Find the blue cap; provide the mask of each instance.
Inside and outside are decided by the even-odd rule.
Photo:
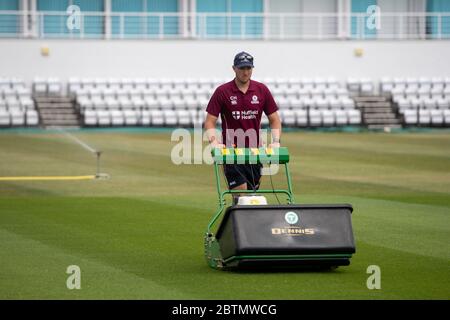
[[[250,67],[252,68],[254,67],[253,62],[253,56],[248,53],[244,52],[240,52],[235,56],[233,65],[238,68],[246,67]]]

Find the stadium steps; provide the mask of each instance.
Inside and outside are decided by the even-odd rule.
[[[40,95],[33,97],[35,101],[39,115],[41,125],[47,128],[61,127],[70,128],[79,128],[81,123],[79,114],[75,107],[75,100],[69,97],[55,96],[44,96]]]
[[[354,97],[355,103],[357,108],[361,110],[362,118],[362,122],[370,129],[384,129],[389,128],[389,129],[402,127],[402,122],[395,110],[391,98],[388,96],[361,96],[357,97]]]

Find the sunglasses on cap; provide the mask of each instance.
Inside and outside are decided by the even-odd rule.
[[[245,54],[243,54],[239,56],[239,60],[244,61],[248,61],[252,62],[253,61],[253,57],[251,55]]]

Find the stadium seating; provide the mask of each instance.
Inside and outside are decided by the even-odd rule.
[[[36,77],[33,81],[33,94],[37,96],[57,96],[61,95],[62,91],[62,82],[57,78],[47,78]]]
[[[127,79],[117,79],[113,78],[105,79],[70,78],[68,88],[68,93],[76,98],[78,108],[83,117],[85,126],[109,125],[116,126],[134,126],[138,125],[147,126],[190,126],[194,124],[199,124],[197,111],[206,107],[214,82],[204,79],[195,80],[191,79],[182,80],[178,79]]]
[[[279,107],[282,121],[285,126],[338,126],[354,124],[356,125],[361,123],[361,116],[359,110],[355,109],[355,102],[351,99],[349,90],[338,83],[337,79],[331,78],[303,78],[277,79],[267,78],[262,81],[270,88]],[[353,111],[353,124],[348,120]],[[354,112],[359,113],[359,120],[357,120]]]
[[[144,79],[112,78],[106,79],[70,78],[68,84],[68,92],[76,98],[78,108],[83,117],[85,126],[119,126],[128,125],[151,126],[183,126],[188,127],[202,124],[205,116],[205,109],[210,98],[216,87],[226,81],[222,79],[208,79],[204,78],[196,79],[156,79],[152,78]],[[341,86],[335,78],[321,78],[309,79],[305,78],[275,79],[268,78],[262,80],[271,90],[280,108],[280,116],[285,126],[311,126],[309,112],[313,109],[314,126],[326,125],[331,126],[357,124],[361,122],[360,114],[351,98],[347,89]],[[263,115],[262,122],[263,127],[268,124],[268,118]],[[104,113],[109,111],[109,117]]]
[[[373,82],[370,78],[352,78],[352,77],[347,79],[347,88],[351,95],[369,95],[369,96],[374,94],[374,87],[375,89]]]
[[[0,127],[19,126],[35,126],[39,124],[39,119],[32,96],[31,90],[26,87],[25,83],[22,79],[14,78],[0,78]]]
[[[444,78],[434,77],[436,78],[392,78],[384,77],[380,83],[380,92],[384,94],[391,95],[394,102],[397,106],[399,113],[403,115],[405,124],[410,125],[433,126],[440,126],[447,125],[446,119],[446,115],[450,109],[450,77]]]
[[[343,84],[331,77],[318,77],[316,78],[273,78],[255,79],[266,84],[271,91],[280,109],[280,116],[284,126],[309,127],[361,125],[361,110],[355,106],[354,96],[381,94],[391,96],[405,124],[413,126],[448,126],[450,122],[450,77],[422,78],[382,78],[377,93],[370,78],[348,78]],[[206,115],[205,108],[216,87],[226,81],[225,79],[191,78],[184,79],[154,78],[70,78],[67,83],[67,94],[74,97],[85,126],[180,126],[184,127],[201,126]],[[31,95],[57,96],[66,94],[65,87],[60,79],[36,77],[31,87],[27,87],[23,80],[14,78],[0,78],[0,126],[35,126],[39,124],[39,116]],[[269,119],[263,114],[262,125],[267,127]]]

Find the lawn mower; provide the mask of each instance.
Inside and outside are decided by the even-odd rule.
[[[205,258],[210,267],[216,269],[235,269],[283,267],[318,267],[332,268],[349,265],[351,257],[356,252],[351,221],[352,206],[348,204],[295,204],[292,189],[291,178],[288,166],[289,160],[289,153],[286,147],[279,148],[213,148],[211,152],[213,160],[219,204],[218,208],[208,224],[204,239]],[[273,189],[250,190],[222,190],[219,172],[219,165],[232,164],[243,164],[284,165],[288,189]],[[286,204],[267,204],[266,198],[260,194],[280,194],[286,196]],[[240,194],[238,202],[226,208],[225,195]],[[223,216],[218,226],[216,222]]]

